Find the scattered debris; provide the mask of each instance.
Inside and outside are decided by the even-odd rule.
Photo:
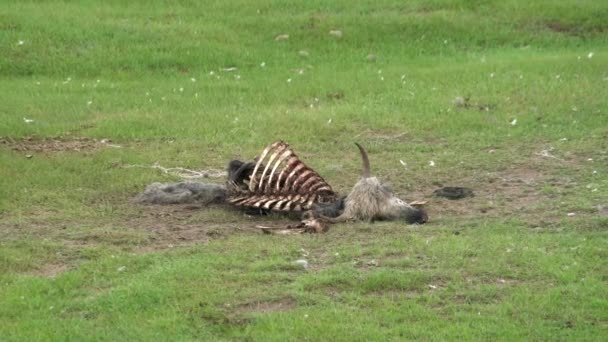
[[[375,54],[368,54],[366,58],[366,59],[368,62],[372,62],[376,61],[377,57]]]
[[[429,165],[430,167],[434,167],[435,165],[435,163],[432,159],[430,162],[429,160]]]
[[[108,139],[101,139],[100,142],[102,144],[104,144],[109,147],[118,148],[122,148],[122,146],[121,145],[111,144],[112,140]]]
[[[123,168],[140,168],[157,169],[161,171],[166,174],[172,174],[185,179],[212,178],[222,178],[227,176],[227,172],[224,170],[212,169],[199,171],[187,169],[182,167],[174,167],[166,168],[156,163],[151,166],[141,165],[136,164],[134,165],[124,165]]]
[[[472,189],[464,187],[443,187],[432,192],[436,195],[434,196],[443,197],[452,200],[456,200],[468,197],[474,197],[474,193]]]
[[[309,52],[305,50],[300,50],[298,53],[299,56],[302,57],[307,57],[309,56]]]
[[[33,119],[29,119],[24,117],[23,120],[25,123],[30,124],[28,123],[33,123],[34,121]]]
[[[374,259],[371,260],[366,263],[367,266],[376,267],[378,266],[378,262]]]
[[[468,109],[473,108],[477,109],[481,111],[489,111],[497,107],[493,104],[482,103],[476,102],[471,102],[469,97],[456,96],[452,101],[453,106],[457,108],[463,108]],[[433,88],[434,91],[437,88]]]
[[[289,235],[308,233],[325,233],[329,231],[329,225],[325,222],[323,222],[317,219],[307,219],[302,221],[298,224],[294,226],[288,225],[285,227],[273,227],[269,226],[257,225],[256,228],[261,229],[264,234]]]
[[[329,33],[332,36],[338,38],[342,38],[343,34],[344,33],[340,30],[330,30]]]
[[[416,200],[409,203],[412,207],[420,208],[427,204],[429,202],[420,200]]]
[[[289,39],[289,34],[280,34],[275,37],[275,41],[284,41]]]
[[[119,267],[118,267],[117,271],[120,272],[122,272],[126,270],[126,266],[121,266]]]
[[[308,268],[309,264],[307,260],[303,259],[299,259],[293,262],[293,263],[299,266],[300,266],[305,269]]]
[[[540,151],[535,154],[542,157],[552,158],[557,160],[564,161],[564,160],[555,156],[550,153],[550,151],[553,151],[553,147],[548,148],[550,149],[545,149]]]
[[[237,67],[226,67],[219,69],[224,72],[232,72],[237,70]]]
[[[569,217],[573,217],[576,216],[576,213],[572,212],[571,212],[567,213],[568,218]]]
[[[515,126],[517,123],[517,119],[515,118],[510,121],[510,125]]]

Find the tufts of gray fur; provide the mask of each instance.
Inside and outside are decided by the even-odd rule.
[[[220,184],[193,182],[180,182],[176,183],[153,183],[147,186],[143,192],[137,195],[135,199],[137,202],[151,204],[171,204],[194,203],[204,203],[204,204],[224,202],[227,196],[227,190],[225,186]]]

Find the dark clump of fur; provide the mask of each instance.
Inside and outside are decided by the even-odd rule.
[[[244,180],[249,179],[254,169],[256,164],[252,162],[247,163],[237,160],[233,160],[229,162],[227,172],[228,170],[228,182],[237,185],[243,184]]]
[[[319,217],[321,216],[333,218],[338,217],[344,211],[345,205],[345,197],[342,197],[334,202],[328,203],[318,203],[314,205],[313,210],[315,217]]]
[[[444,188],[437,189],[432,192],[439,197],[443,197],[451,200],[455,200],[464,198],[469,197],[475,197],[472,189],[464,187],[442,187]]]
[[[425,209],[421,208],[414,208],[414,210],[412,210],[406,213],[405,217],[405,221],[409,224],[423,224],[427,222],[428,220],[428,215]]]
[[[145,190],[136,196],[136,201],[149,204],[171,204],[194,203],[202,203],[206,204],[215,203],[221,203],[225,201],[227,195],[227,191],[224,185],[208,183],[194,182],[179,182],[177,183],[153,183],[147,186]]]

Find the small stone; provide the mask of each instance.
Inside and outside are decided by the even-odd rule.
[[[304,269],[308,268],[308,261],[304,259],[299,259],[295,261],[294,260],[294,265],[295,264],[304,268]]]
[[[338,38],[342,38],[343,34],[344,33],[340,30],[330,30],[329,33],[330,35],[335,37]]]

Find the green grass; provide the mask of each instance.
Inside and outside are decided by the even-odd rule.
[[[608,333],[608,176],[608,20],[608,6],[600,1],[381,1],[266,1],[94,2],[30,1],[4,2],[0,16],[0,315],[0,340],[403,340],[407,339],[600,340]],[[299,155],[343,194],[355,183],[360,165],[353,140],[368,148],[374,173],[406,200],[427,199],[431,222],[423,227],[391,223],[335,225],[327,234],[280,237],[258,234],[256,224],[287,224],[286,217],[252,218],[224,208],[149,207],[134,205],[131,198],[149,183],[179,178],[132,165],[220,169],[232,158],[251,159],[269,143],[278,138],[288,141]],[[443,184],[473,187],[475,198],[453,202],[432,197],[432,191]],[[69,147],[81,138],[110,139],[119,149],[91,141],[79,151]],[[470,108],[454,106],[455,97],[469,98]],[[50,136],[65,141],[60,146],[41,143]],[[304,270],[292,261],[305,258],[311,266]],[[335,29],[344,31],[341,39],[328,34]],[[290,34],[287,41],[274,41],[278,34]]]

